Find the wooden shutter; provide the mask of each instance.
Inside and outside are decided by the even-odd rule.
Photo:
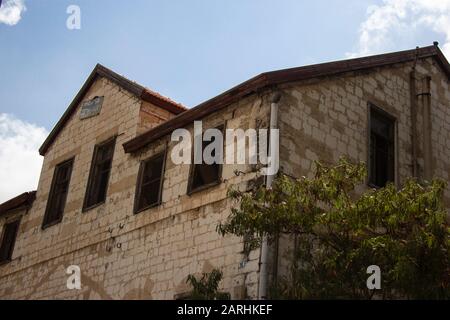
[[[203,164],[194,164],[194,162],[191,166],[190,175],[188,183],[188,195],[196,191],[202,190],[220,183],[222,168],[222,164],[215,163],[211,164],[201,163]],[[205,148],[212,142],[206,141],[202,141],[202,155]],[[220,126],[215,128],[223,132],[225,126]]]
[[[95,147],[88,183],[88,186],[85,198],[84,209],[85,210],[102,203],[106,200],[106,197],[109,180],[113,157],[116,139],[113,138]]]
[[[47,227],[56,223],[60,222],[63,216],[66,201],[70,182],[73,165],[73,159],[65,162],[58,165],[55,169],[51,187],[45,215],[43,223],[43,228]]]
[[[138,179],[135,200],[135,214],[141,211],[160,204],[161,200],[165,161],[166,154],[165,152],[157,155],[141,163]]]
[[[395,118],[394,118],[375,106],[371,106],[370,111],[370,134],[369,157],[369,183],[376,187],[383,187],[390,182],[395,182]]]
[[[11,260],[14,248],[16,238],[20,221],[16,219],[16,221],[9,223],[4,226],[4,230],[0,250],[0,262],[4,262],[9,261]]]

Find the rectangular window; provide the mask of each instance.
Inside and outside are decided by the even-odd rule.
[[[94,152],[88,183],[84,205],[84,211],[105,202],[112,163],[116,139],[113,138],[96,146]]]
[[[0,263],[2,263],[10,261],[12,257],[13,252],[17,234],[19,226],[20,221],[16,219],[16,221],[9,223],[5,224],[2,239],[0,250]]]
[[[73,165],[73,159],[65,162],[58,165],[55,169],[51,186],[45,214],[43,224],[43,228],[45,228],[60,222],[62,219],[64,210],[69,187]]]
[[[395,119],[389,115],[375,107],[371,105],[370,110],[370,149],[369,172],[369,183],[376,187],[384,187],[387,183],[395,181]]]
[[[215,163],[211,164],[207,164],[203,162],[202,164],[192,164],[191,169],[190,176],[188,184],[188,194],[191,194],[197,191],[203,190],[209,187],[219,184],[221,179],[222,169],[222,164]],[[211,141],[202,141],[202,156],[206,147],[210,144],[214,142],[214,137]],[[223,126],[215,128],[223,132]],[[215,155],[215,149],[212,153],[213,158]]]
[[[149,208],[159,205],[161,201],[162,191],[162,186],[164,173],[165,153],[161,153],[141,163],[138,179],[135,200],[135,208],[134,212],[137,213]]]

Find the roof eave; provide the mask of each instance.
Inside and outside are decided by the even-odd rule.
[[[124,151],[127,153],[135,152],[152,142],[168,134],[174,130],[223,108],[240,98],[252,92],[258,91],[270,86],[275,86],[284,83],[328,76],[338,75],[343,73],[359,71],[376,67],[381,67],[394,64],[407,62],[429,57],[435,57],[450,80],[450,66],[444,55],[436,45],[425,47],[416,49],[365,57],[326,63],[303,67],[292,68],[264,73],[238,85],[231,89],[185,112],[134,138],[123,144]]]
[[[188,123],[204,117],[228,105],[238,98],[244,97],[254,92],[260,88],[266,86],[267,82],[267,74],[263,73],[213,98],[202,103],[194,108],[190,109],[167,121],[157,126],[158,130],[150,130],[135,138],[123,144],[124,149],[126,153],[135,152],[147,144],[168,134],[174,130],[183,126]]]
[[[1,216],[13,210],[21,208],[29,208],[32,204],[36,198],[36,191],[29,191],[31,192],[26,192],[11,199],[1,204],[0,205],[0,216]]]

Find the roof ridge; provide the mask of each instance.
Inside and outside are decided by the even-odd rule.
[[[159,98],[164,100],[175,105],[180,108],[184,110],[184,111],[189,109],[181,103],[175,101],[167,96],[163,95],[160,93],[154,90],[147,87],[144,87],[144,90],[148,91],[149,93],[154,95]]]
[[[120,74],[105,66],[99,63],[95,66],[100,70],[102,70],[106,72],[121,78],[123,78],[123,80],[127,81],[139,87],[140,90],[144,91],[144,90],[158,98],[165,100],[165,101],[183,109],[183,111],[189,109],[181,103],[177,102],[166,96],[148,87],[142,85],[138,82],[134,80],[130,79],[124,75]]]

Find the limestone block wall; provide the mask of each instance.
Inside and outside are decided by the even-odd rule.
[[[249,165],[223,165],[221,184],[187,196],[190,165],[175,165],[169,156],[175,144],[167,135],[134,154],[125,154],[121,145],[143,131],[173,116],[165,111],[143,101],[101,77],[93,84],[85,98],[106,96],[99,116],[80,121],[76,112],[45,155],[35,203],[28,211],[18,211],[0,219],[0,229],[8,219],[23,216],[12,261],[0,267],[0,299],[172,299],[188,292],[186,279],[189,274],[199,274],[218,267],[225,273],[220,289],[230,292],[233,298],[256,298],[258,293],[259,250],[244,256],[242,239],[230,236],[222,237],[216,232],[216,225],[228,216],[234,203],[226,197],[229,187],[248,189],[258,176]],[[397,118],[396,154],[396,178],[399,185],[412,175],[412,139],[409,80],[412,64],[408,63],[337,76],[280,85],[277,89],[282,92],[279,113],[280,139],[280,163],[284,172],[293,176],[312,175],[314,159],[332,163],[345,155],[356,161],[368,161],[368,101]],[[417,61],[417,83],[425,76],[431,76],[431,116],[432,166],[434,175],[449,181],[450,157],[449,129],[450,125],[450,93],[448,80],[432,59]],[[268,128],[271,89],[247,97],[203,119],[203,129],[224,125],[228,128]],[[83,213],[82,208],[94,146],[116,134],[117,138],[106,202],[102,205]],[[161,205],[134,215],[133,210],[136,185],[140,162],[163,150],[167,152]],[[75,156],[68,197],[62,222],[45,230],[41,227],[55,165]],[[65,269],[71,265],[81,266],[82,290],[67,290]],[[418,162],[421,175],[425,164],[423,113],[418,111]],[[292,241],[281,239],[278,252],[278,270],[280,275],[286,274],[286,253]],[[450,205],[450,189],[445,192],[446,201]],[[193,131],[192,124],[186,128]]]
[[[434,176],[445,180],[450,183],[450,95],[450,85],[448,80],[439,67],[435,64],[433,60],[429,59],[417,65],[417,82],[426,77],[430,77],[430,98],[431,102],[430,106],[431,116],[431,169]],[[450,184],[445,193],[445,200],[447,205],[450,209]],[[419,117],[422,113],[423,105],[420,104],[426,96],[422,95],[419,99]],[[418,124],[423,132],[423,120],[421,116]],[[426,93],[418,82],[419,94]],[[426,151],[421,150],[421,158]],[[424,159],[420,158],[422,164]]]
[[[399,186],[408,178],[412,176],[412,131],[410,101],[410,74],[413,64],[408,63],[354,73],[288,84],[282,87],[283,97],[280,103],[280,144],[281,166],[284,172],[295,177],[307,176],[311,178],[314,171],[313,161],[318,160],[327,163],[336,163],[341,156],[346,156],[355,161],[367,163],[369,142],[368,103],[372,103],[397,119],[396,146],[396,181]],[[431,76],[431,115],[432,161],[434,176],[450,182],[450,89],[448,79],[432,58],[417,61],[416,72],[418,94],[421,93],[420,82],[427,76]],[[423,176],[424,167],[424,131],[421,102],[418,97],[417,141],[419,178]],[[292,241],[285,238],[280,241],[278,268],[280,275],[286,274],[286,256],[292,245]],[[450,209],[450,187],[445,192],[445,202]],[[359,191],[365,190],[363,185]]]
[[[95,145],[117,134],[116,150],[113,161],[114,171],[122,171],[124,156],[121,144],[135,136],[138,128],[141,103],[140,99],[105,78],[99,78],[92,85],[83,100],[89,100],[96,96],[105,96],[100,115],[84,120],[79,119],[80,107],[75,113],[46,153],[37,190],[37,197],[27,214],[23,215],[16,243],[12,262],[0,267],[0,286],[7,292],[14,288],[10,296],[17,297],[51,296],[56,292],[49,290],[45,292],[39,289],[40,293],[33,293],[39,288],[38,281],[45,276],[52,277],[49,267],[61,259],[70,260],[66,255],[74,255],[86,248],[101,241],[103,232],[99,227],[115,220],[115,217],[107,216],[105,208],[112,204],[112,197],[119,182],[116,175],[111,176],[108,193],[107,204],[85,214],[81,213],[92,156]],[[64,215],[63,222],[41,231],[42,223],[55,166],[60,163],[74,157],[74,163]],[[25,281],[22,286],[17,284],[26,279],[25,273],[31,275],[33,281]],[[52,284],[43,280],[45,287]],[[8,294],[0,294],[1,297],[8,297]],[[33,273],[35,270],[39,275]]]
[[[172,299],[189,291],[186,281],[188,274],[200,274],[219,267],[225,273],[220,289],[230,292],[233,298],[257,297],[259,251],[253,252],[247,257],[242,254],[243,247],[242,240],[235,237],[221,237],[216,231],[217,224],[229,215],[231,206],[236,205],[227,198],[227,190],[231,186],[247,189],[249,181],[256,177],[248,165],[224,165],[221,185],[190,195],[186,195],[189,172],[189,165],[176,165],[171,162],[170,151],[174,145],[167,136],[135,154],[125,154],[121,145],[136,134],[142,124],[141,113],[141,102],[129,93],[103,79],[93,85],[87,97],[105,95],[102,113],[92,119],[80,121],[75,115],[46,154],[37,194],[37,198],[29,212],[23,215],[12,262],[0,267],[0,299]],[[83,213],[82,208],[94,145],[116,134],[117,138],[106,203]],[[162,204],[135,215],[132,210],[140,161],[149,157],[168,148],[162,195]],[[266,95],[253,95],[204,119],[203,124],[204,128],[225,124],[227,128],[245,128],[258,125],[267,127],[269,105]],[[41,226],[55,165],[75,155],[75,160],[63,222],[41,231]],[[82,290],[68,290],[66,268],[71,265],[78,265],[81,270]],[[243,172],[238,177],[235,170]]]
[[[137,135],[138,135],[148,130],[153,128],[162,123],[175,116],[174,114],[164,109],[158,107],[146,101],[142,101],[139,114],[139,125],[137,131]]]

